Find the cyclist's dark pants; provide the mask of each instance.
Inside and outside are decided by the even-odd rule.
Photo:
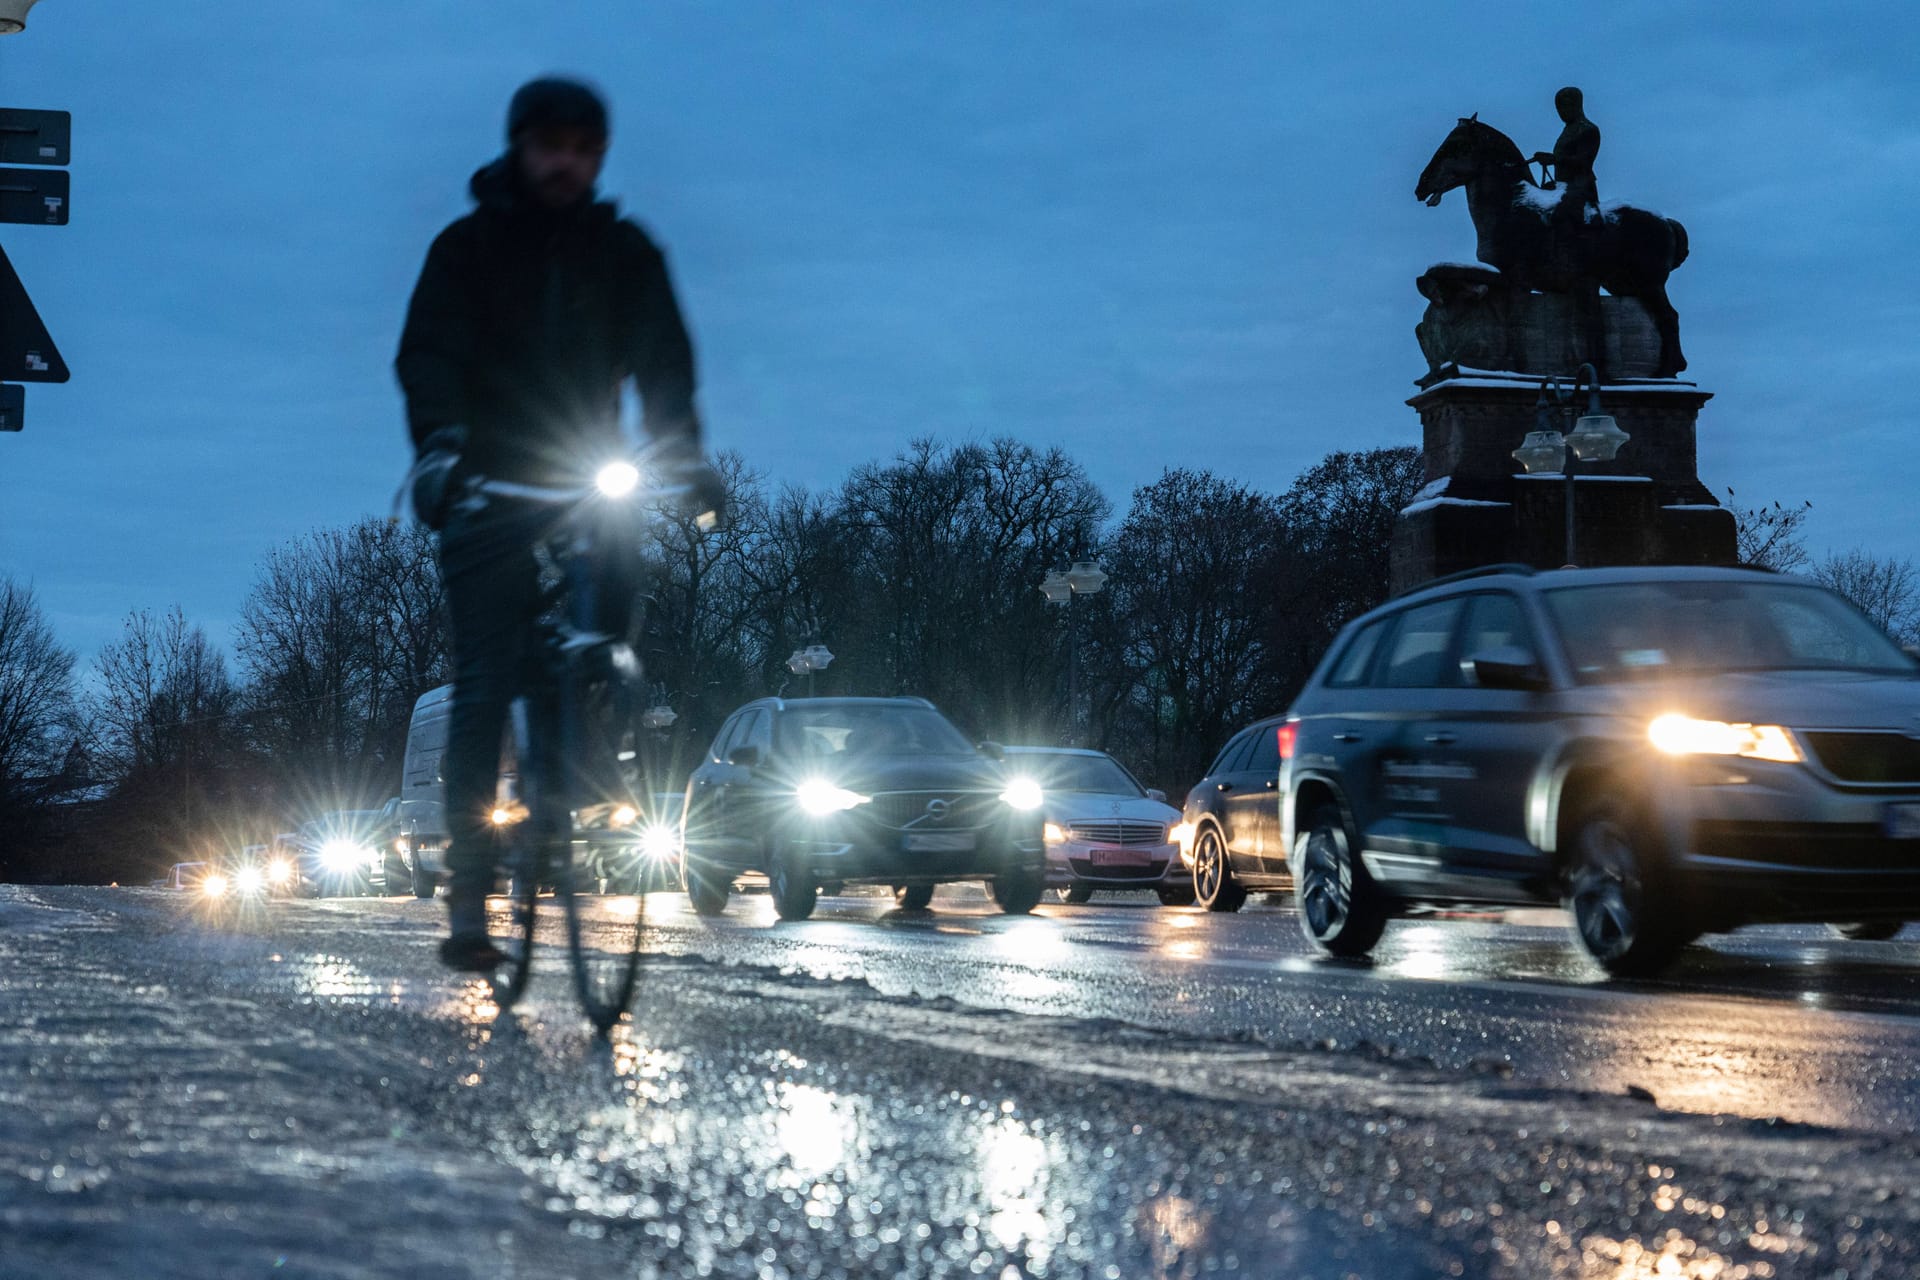
[[[452,894],[484,894],[493,888],[498,850],[491,815],[495,802],[503,731],[510,702],[523,691],[539,601],[539,569],[532,549],[547,529],[552,513],[495,499],[480,513],[454,515],[441,535],[440,557],[448,614],[454,685],[447,746],[441,769],[450,842],[447,858]],[[629,623],[639,574],[635,541],[630,539],[606,539],[604,547],[622,549],[622,555],[604,554],[595,577],[607,606],[597,626],[619,634]]]
[[[494,806],[505,717],[512,698],[518,693],[538,602],[538,570],[532,549],[540,533],[536,516],[497,504],[475,515],[454,515],[441,535],[440,558],[447,607],[454,686],[446,751],[441,770],[450,843],[447,859],[452,895],[489,893],[494,883],[496,851],[491,813]]]

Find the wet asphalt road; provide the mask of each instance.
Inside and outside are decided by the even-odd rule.
[[[870,898],[834,900],[806,925],[773,925],[765,898],[743,897],[717,925],[689,916],[677,896],[651,899],[656,957],[639,1020],[596,1042],[574,1011],[555,951],[519,1011],[501,1016],[484,987],[433,970],[436,906],[406,902],[273,903],[265,913],[210,912],[158,891],[0,890],[0,1276],[95,1276],[1139,1276],[1910,1276],[1920,1273],[1920,1200],[1912,1201],[1912,953],[1903,945],[1839,943],[1794,930],[1717,943],[1662,985],[1604,988],[1549,927],[1434,920],[1395,926],[1371,969],[1310,961],[1287,911],[1267,908],[1228,918],[1102,902],[1006,920],[972,898],[907,917]],[[617,932],[616,902],[597,907],[601,939]],[[1736,1118],[1797,1114],[1836,1129]]]

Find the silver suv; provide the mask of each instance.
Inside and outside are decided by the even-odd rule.
[[[1810,583],[1753,570],[1672,567],[1549,571],[1500,566],[1432,584],[1355,620],[1338,638],[1281,726],[1280,827],[1307,934],[1331,954],[1367,953],[1392,915],[1413,905],[1564,903],[1583,949],[1614,975],[1653,973],[1698,935],[1765,921],[1833,922],[1851,937],[1890,937],[1920,909],[1920,666],[1842,597]]]

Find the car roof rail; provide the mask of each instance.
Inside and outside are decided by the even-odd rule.
[[[1434,587],[1487,576],[1506,574],[1521,576],[1534,576],[1538,571],[1532,566],[1515,562],[1484,565],[1434,578],[1409,587],[1395,594],[1392,598],[1397,599]]]
[[[1782,571],[1773,566],[1759,563],[1743,562],[1736,563],[1730,567],[1743,570],[1754,571],[1779,575]]]

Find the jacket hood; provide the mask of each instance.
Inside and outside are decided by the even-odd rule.
[[[612,222],[618,215],[617,205],[591,196],[576,207],[552,211],[529,198],[510,150],[502,154],[475,171],[469,182],[469,193],[481,208],[517,220],[562,223],[576,219],[596,225]]]

